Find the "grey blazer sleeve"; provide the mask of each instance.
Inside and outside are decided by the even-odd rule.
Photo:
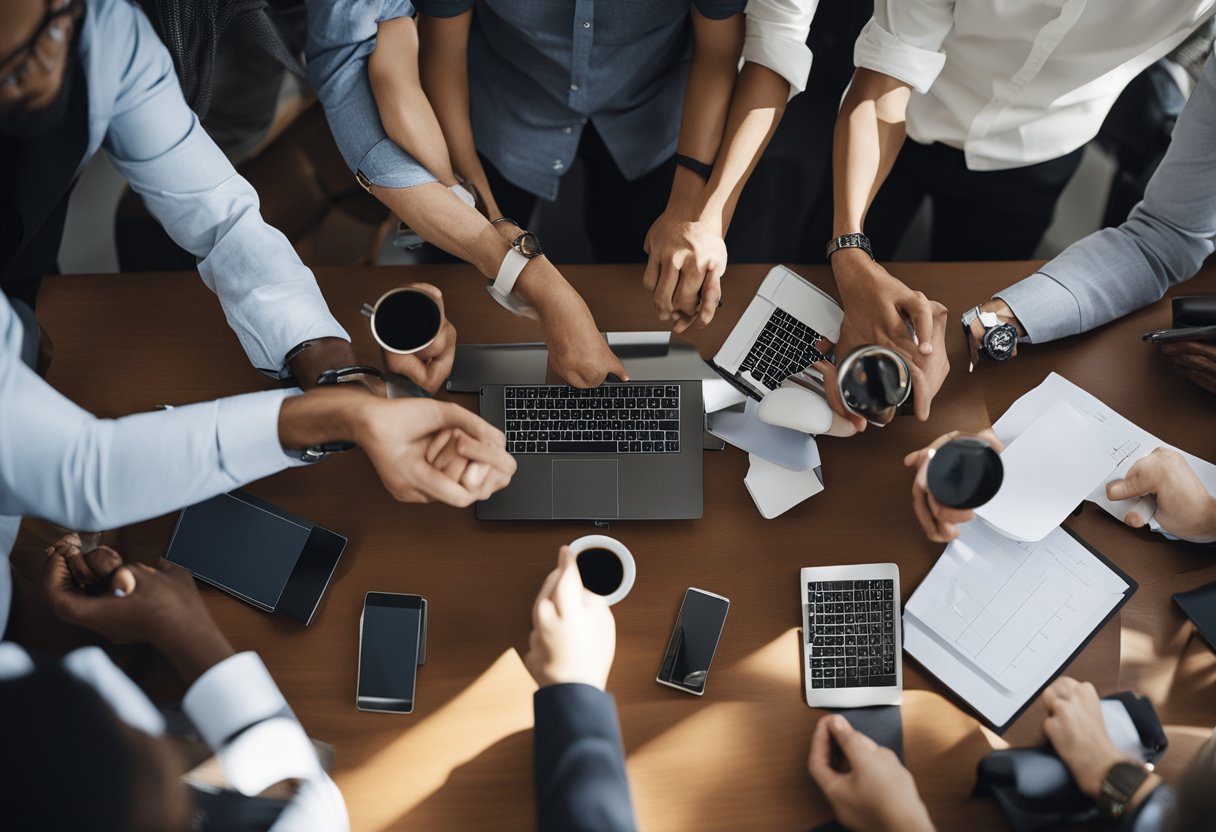
[[[534,696],[535,733],[534,744],[534,763],[538,829],[542,832],[633,832],[637,829],[624,762],[624,757],[614,701],[609,694],[584,684],[562,684],[541,688]]]
[[[1201,78],[1179,118],[1169,150],[1148,185],[1144,198],[1120,227],[1100,230],[1073,244],[1035,274],[998,293],[1022,322],[1032,342],[1043,342],[1087,331],[1160,299],[1169,287],[1190,278],[1213,251],[1216,229],[1216,56],[1208,58]]]

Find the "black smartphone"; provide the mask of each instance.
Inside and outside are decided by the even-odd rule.
[[[729,600],[717,594],[696,588],[689,588],[686,592],[656,680],[660,683],[697,695],[703,695],[708,673],[719,642],[729,607]]]
[[[1192,340],[1199,340],[1203,341],[1216,340],[1216,325],[1181,327],[1172,329],[1158,330],[1146,333],[1142,337],[1144,341],[1151,343],[1165,343]]]
[[[396,713],[412,713],[414,705],[417,667],[425,663],[427,602],[422,596],[396,593],[367,592],[360,622],[360,638],[356,705],[359,710]]]

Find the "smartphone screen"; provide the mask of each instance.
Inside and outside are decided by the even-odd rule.
[[[708,674],[722,631],[729,606],[729,600],[719,595],[691,587],[686,593],[657,678],[658,682],[698,695],[703,695]]]
[[[357,706],[360,710],[409,713],[413,710],[416,678],[422,645],[426,600],[416,595],[370,592],[366,595],[361,623],[357,697]]]

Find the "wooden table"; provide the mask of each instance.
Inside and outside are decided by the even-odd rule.
[[[942,551],[922,536],[909,505],[910,476],[901,458],[948,429],[977,427],[1055,370],[1164,439],[1207,459],[1216,458],[1215,398],[1176,375],[1139,334],[1169,324],[1165,301],[1084,337],[1026,349],[1010,366],[985,366],[968,376],[958,314],[1034,268],[1028,263],[982,264],[895,264],[891,271],[951,308],[948,345],[954,369],[925,424],[906,419],[856,438],[821,442],[827,490],[772,522],[761,519],[743,485],[747,456],[736,449],[705,453],[705,518],[694,522],[614,523],[610,531],[634,551],[640,575],[631,596],[617,607],[618,649],[608,688],[617,696],[637,811],[645,830],[803,830],[826,819],[830,811],[805,770],[809,738],[817,715],[802,700],[796,583],[800,566],[897,560],[907,598]],[[207,604],[236,647],[260,652],[310,735],[336,746],[336,776],[357,829],[530,829],[533,822],[530,725],[532,683],[521,662],[530,627],[529,605],[560,544],[591,530],[577,523],[483,523],[469,510],[396,504],[385,494],[365,457],[352,452],[310,469],[288,471],[250,486],[253,493],[349,536],[350,544],[314,623],[308,630],[205,588]],[[248,365],[217,304],[195,275],[58,276],[44,282],[38,313],[56,348],[49,381],[85,408],[105,417],[238,393],[269,384]],[[1164,769],[1179,768],[1216,719],[1216,660],[1170,601],[1170,593],[1216,579],[1212,551],[1127,529],[1091,506],[1068,524],[1140,581],[1140,591],[1068,669],[1106,693],[1132,688],[1151,695],[1176,742]],[[1033,707],[1002,739],[985,730],[938,685],[907,661],[903,715],[908,762],[941,829],[1001,825],[992,803],[969,798],[976,761],[992,747],[1041,741],[1041,710]],[[419,674],[417,709],[411,717],[363,713],[354,708],[358,617],[367,590],[419,593],[430,600],[429,661]],[[449,315],[466,343],[535,340],[532,324],[499,311],[470,267],[323,269],[317,276],[333,311],[353,335],[360,358],[374,363],[377,356],[359,305],[400,284],[425,279],[443,288]],[[653,680],[683,592],[692,584],[727,595],[733,602],[705,697],[695,698],[658,685]],[[658,328],[637,267],[568,267],[567,271],[607,331]],[[725,303],[710,329],[690,334],[704,356],[715,353],[768,269],[764,266],[731,266]],[[12,632],[24,641],[58,648],[88,637],[52,626],[29,584],[20,581]],[[119,540],[131,557],[154,558],[164,549],[172,517],[123,530]],[[172,691],[166,667],[145,648],[117,650],[120,660],[152,690]],[[1216,271],[1189,282],[1187,292],[1216,290]],[[798,270],[831,291],[828,269],[809,266]]]

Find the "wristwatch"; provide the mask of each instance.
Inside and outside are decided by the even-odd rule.
[[[383,373],[377,368],[367,365],[354,365],[348,367],[328,369],[320,373],[316,381],[317,386],[330,386],[345,383],[363,382],[366,378],[383,379]],[[356,443],[343,441],[320,444],[289,453],[305,463],[318,463],[333,453],[346,451],[356,447]]]
[[[1014,353],[1018,343],[1017,331],[1013,325],[1002,321],[995,313],[982,311],[979,305],[963,314],[961,322],[971,350],[972,369],[982,356],[997,362],[1007,361]],[[984,331],[977,348],[972,332],[972,322],[979,321]]]
[[[524,230],[512,242],[499,268],[497,275],[489,284],[488,289],[497,302],[513,313],[535,318],[535,313],[531,306],[519,299],[512,297],[513,288],[520,274],[530,260],[540,257],[543,252],[536,233]],[[509,223],[519,228],[518,224],[506,217],[500,217],[490,222],[494,225],[503,222]]]
[[[1117,820],[1123,815],[1131,798],[1152,772],[1152,765],[1129,761],[1123,761],[1113,765],[1106,775],[1096,798],[1096,804],[1099,811],[1104,817]]]
[[[836,251],[846,248],[857,248],[862,249],[874,260],[872,247],[869,239],[865,234],[857,232],[839,236],[829,241],[826,250],[826,256],[829,260]]]

